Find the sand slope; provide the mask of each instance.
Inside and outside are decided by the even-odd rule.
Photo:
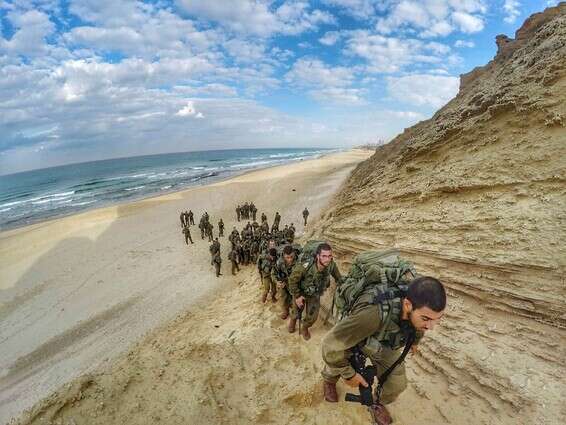
[[[225,181],[131,204],[97,210],[0,234],[0,268],[2,272],[0,299],[0,424],[27,408],[66,382],[111,360],[149,330],[196,304],[207,294],[220,292],[232,280],[228,277],[227,242],[222,242],[223,267],[226,274],[219,279],[213,275],[207,241],[201,241],[197,229],[192,231],[195,245],[186,247],[180,230],[179,211],[192,207],[197,221],[203,211],[208,210],[214,226],[221,216],[229,233],[235,220],[234,206],[239,202],[254,200],[260,211],[265,211],[271,220],[277,209],[282,215],[282,223],[294,222],[300,234],[302,230],[301,210],[308,204],[315,218],[356,164],[369,156],[367,151],[351,151],[322,158],[253,172]]]

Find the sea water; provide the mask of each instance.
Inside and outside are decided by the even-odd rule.
[[[338,151],[337,149],[240,149],[190,152],[132,157],[80,163],[0,176],[0,229],[4,230],[104,206],[108,206],[179,190],[192,186],[206,184],[252,169],[268,167],[312,158]]]

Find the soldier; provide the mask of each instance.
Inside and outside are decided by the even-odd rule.
[[[302,213],[304,221],[304,226],[308,225],[307,224],[307,219],[309,215],[309,212],[306,206]]]
[[[219,237],[223,237],[224,235],[224,224],[222,218],[221,218],[218,223],[219,235]]]
[[[240,205],[237,205],[236,210],[237,219],[238,223],[240,221],[241,213],[241,209]]]
[[[265,253],[260,256],[257,264],[263,286],[262,302],[265,303],[270,292],[271,294],[271,298],[273,303],[277,302],[276,295],[276,289],[275,282],[271,278],[271,272],[272,268],[275,263],[277,255],[276,248],[272,247]]]
[[[212,242],[213,240],[213,226],[208,220],[206,224],[207,228],[207,233],[209,242]]]
[[[289,291],[293,297],[294,301],[299,309],[305,309],[305,314],[303,317],[303,326],[301,330],[302,337],[306,340],[310,340],[310,335],[309,328],[313,325],[318,317],[320,306],[320,298],[325,290],[330,284],[330,276],[333,277],[337,284],[341,284],[342,278],[340,272],[336,264],[333,260],[332,249],[328,243],[321,243],[316,250],[315,257],[305,262],[299,262],[294,266],[288,281]],[[294,330],[296,322],[292,317],[288,328]]]
[[[240,240],[240,236],[235,226],[234,226],[232,231],[228,238],[229,240],[232,244],[232,248],[233,250],[235,246]]]
[[[265,222],[267,222],[267,217],[265,213],[262,213],[261,218],[262,225]]]
[[[215,238],[217,239],[213,241],[209,248],[209,250],[211,254],[211,264],[214,264],[214,258],[215,254],[220,252],[220,243],[218,240],[218,238]]]
[[[286,245],[283,249],[281,257],[276,262],[272,269],[272,281],[276,282],[278,293],[279,304],[281,309],[281,319],[285,320],[289,315],[289,311],[291,307],[291,313],[296,320],[297,311],[296,306],[293,308],[293,300],[288,288],[288,278],[295,263],[295,251],[291,245]],[[294,332],[295,329],[289,326],[288,328],[290,332]]]
[[[232,275],[235,275],[237,271],[238,273],[240,270],[238,264],[238,254],[235,248],[233,248],[230,252],[228,256],[228,258],[231,262],[231,267]]]
[[[256,221],[257,209],[254,203],[252,202],[250,206],[251,214],[252,212],[252,218],[254,222]]]
[[[291,225],[289,227],[289,231],[290,243],[292,244],[294,241],[296,230],[293,223],[291,223]]]
[[[204,239],[205,236],[206,224],[204,217],[205,216],[202,216],[199,222],[199,224],[198,226],[200,230],[201,234],[201,239]]]
[[[281,219],[281,214],[280,216],[279,212],[276,212],[274,219],[274,222],[272,226],[272,230],[274,227],[277,231],[279,228],[280,221]],[[272,231],[273,233],[273,230]]]
[[[180,215],[181,227],[184,228],[185,226],[185,213],[182,211]]]
[[[336,383],[341,377],[350,387],[369,386],[364,378],[354,370],[348,359],[357,345],[376,367],[379,376],[392,366],[400,358],[402,362],[394,368],[383,385],[381,394],[376,394],[376,400],[380,401],[370,408],[376,423],[380,425],[391,424],[391,418],[384,404],[388,404],[395,400],[407,385],[404,362],[401,356],[401,348],[408,344],[414,353],[420,340],[426,331],[433,329],[443,316],[446,305],[446,295],[444,287],[437,279],[430,277],[418,277],[409,284],[406,296],[399,295],[390,299],[379,298],[376,285],[369,285],[355,301],[348,315],[336,323],[322,341],[322,355],[325,365],[322,371],[324,394],[325,401],[338,402]]]
[[[220,251],[218,251],[213,255],[212,260],[214,267],[215,267],[216,277],[218,277],[222,275],[220,272],[222,259],[221,260]]]
[[[185,237],[185,241],[188,246],[188,244],[189,239],[192,245],[194,243],[191,236],[190,230],[188,225],[183,228],[182,233],[183,233]]]
[[[189,225],[193,225],[195,224],[194,219],[194,215],[192,211],[193,210],[189,210],[188,215],[189,221]]]

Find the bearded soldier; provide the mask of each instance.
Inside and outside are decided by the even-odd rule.
[[[310,335],[309,328],[314,324],[318,317],[320,306],[320,298],[326,289],[330,284],[330,276],[333,277],[337,284],[341,284],[342,278],[340,272],[336,264],[333,260],[332,249],[328,243],[320,243],[317,247],[314,257],[305,262],[299,262],[294,266],[288,281],[289,291],[293,297],[296,304],[299,309],[305,309],[305,313],[301,333],[305,340],[310,340]],[[295,322],[292,317],[289,327],[294,329]]]
[[[411,350],[416,351],[416,346],[426,331],[433,329],[443,316],[446,305],[446,295],[444,287],[437,279],[430,277],[419,277],[410,282],[405,292],[384,292],[375,285],[369,285],[356,299],[348,314],[336,323],[322,341],[322,355],[325,365],[322,372],[325,401],[338,402],[336,383],[341,377],[349,387],[368,387],[368,383],[360,373],[353,368],[351,358],[357,350],[369,358],[376,368],[378,377],[382,377],[386,371],[388,375],[376,390],[373,406],[369,406],[374,422],[380,425],[389,425],[392,421],[391,416],[384,405],[393,402],[407,386],[405,371],[404,356]]]

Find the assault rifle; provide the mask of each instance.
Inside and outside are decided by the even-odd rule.
[[[378,384],[376,390],[376,399],[374,400],[372,392],[372,387],[377,375],[377,371],[375,365],[366,366],[367,356],[361,350],[359,346],[355,347],[350,358],[350,362],[355,371],[361,375],[367,383],[367,388],[359,384],[359,395],[347,393],[345,397],[345,401],[356,402],[366,406],[371,416],[373,425],[380,425],[382,422],[377,419],[375,407],[380,404],[380,399],[383,387],[388,378],[395,368],[404,360],[415,340],[416,335],[412,328],[407,331],[406,343],[402,353],[398,359],[386,370],[377,378]]]

